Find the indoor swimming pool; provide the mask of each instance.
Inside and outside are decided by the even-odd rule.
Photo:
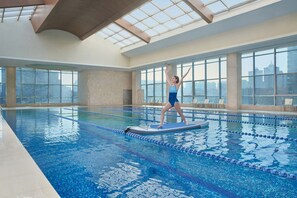
[[[184,109],[184,114],[189,121],[204,120],[209,121],[209,127],[200,129],[150,135],[139,135],[131,133],[124,133],[126,126],[148,126],[159,122],[161,109],[157,107],[71,107],[7,110],[3,110],[2,114],[19,139],[61,197],[294,197],[297,193],[297,116],[287,116],[267,114],[252,114]],[[170,110],[164,119],[168,122],[177,122],[181,121],[175,110]]]

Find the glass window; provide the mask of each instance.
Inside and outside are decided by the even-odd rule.
[[[277,53],[276,56],[276,70],[278,74],[287,73],[293,73],[297,72],[297,51],[289,51],[287,52]]]
[[[146,86],[148,87],[147,93],[147,96],[149,96],[153,97],[154,95],[154,85],[153,84],[151,85]]]
[[[182,67],[179,63],[179,65],[177,65],[177,69],[176,74],[179,78],[180,77],[182,76],[182,71],[181,73]]]
[[[242,95],[245,96],[249,95],[253,95],[253,77],[243,77],[242,80]]]
[[[27,104],[28,103],[71,103],[78,100],[78,85],[77,87],[78,80],[78,76],[77,72],[69,71],[42,70],[39,69],[21,68],[17,68],[16,73],[16,97],[17,103]]]
[[[220,73],[221,77],[222,78],[227,78],[227,66],[226,61],[221,61],[221,75]]]
[[[36,84],[48,84],[48,70],[36,70]]]
[[[49,85],[49,97],[52,98],[60,98],[61,96],[61,88],[60,90],[61,86],[59,85]]]
[[[149,84],[153,84],[154,82],[153,73],[153,69],[149,69],[148,71],[147,69],[147,83]]]
[[[167,98],[167,94],[166,91],[167,93],[166,86],[168,84],[165,83],[163,83],[163,101],[161,102],[166,102]]]
[[[226,103],[227,97],[227,80],[226,79],[222,79],[221,82],[221,98],[224,99],[224,103]]]
[[[16,70],[16,83],[17,85],[21,84],[21,74],[22,76],[21,70],[22,69],[18,68]]]
[[[155,83],[162,83],[162,68],[156,68],[155,71]]]
[[[5,83],[6,81],[6,71],[4,67],[0,67],[0,83]]]
[[[254,103],[253,100],[253,96],[244,96],[243,94],[242,99],[242,104],[251,105],[255,104]]]
[[[6,102],[6,71],[5,67],[0,67],[0,104],[5,104]]]
[[[62,85],[72,85],[73,82],[72,77],[72,72],[64,71],[62,71]]]
[[[218,79],[219,77],[219,62],[215,62],[211,63],[207,63],[207,79]]]
[[[281,75],[277,75],[277,94],[297,94],[297,74],[283,74]]]
[[[183,64],[183,75],[187,74],[186,73],[189,69],[190,68],[192,67],[192,63],[186,63],[188,64]],[[191,69],[186,77],[185,77],[183,81],[192,81],[193,77],[192,79],[193,70]],[[180,77],[181,79],[181,76]]]
[[[72,95],[73,97],[72,92],[72,86],[64,86],[66,85],[62,86],[62,99],[61,97],[62,101],[60,102],[65,103],[72,103]]]
[[[255,55],[258,56],[259,55],[272,54],[274,53],[274,49],[267,49],[269,50],[264,50],[255,52]]]
[[[73,85],[78,85],[78,76],[77,72],[73,72]]]
[[[48,98],[48,85],[35,85],[35,96],[38,97]]]
[[[273,95],[274,93],[274,76],[272,75],[268,75],[270,76],[256,76],[255,79],[255,95]]]
[[[197,80],[204,80],[205,78],[205,66],[204,61],[198,61],[200,62],[195,62],[194,65],[194,79]]]
[[[162,97],[162,84],[155,84],[155,96]]]
[[[35,93],[35,86],[33,85],[29,85],[23,84],[22,87],[22,97],[28,98],[29,97],[34,97]]]
[[[227,74],[226,57],[222,57],[220,58],[215,58],[211,59],[192,62],[188,62],[176,65],[176,73],[172,74],[181,77],[188,71],[188,69],[193,67],[185,78],[178,92],[177,97],[182,103],[193,103],[193,98],[200,101],[210,97],[212,98],[213,103],[217,103],[220,98],[226,99],[227,93]],[[162,102],[160,101],[166,102],[167,100],[166,80],[164,76],[164,69],[160,68],[154,68],[156,69],[142,70],[140,71],[141,79],[141,88],[145,91],[144,96],[146,102]],[[205,90],[205,84],[207,81],[207,90]],[[209,79],[204,76],[207,72]],[[207,67],[205,67],[205,62],[207,62]],[[163,79],[163,87],[162,84],[162,77]],[[147,81],[145,80],[147,75]]]
[[[274,74],[274,54],[267,54],[269,55],[256,56],[255,59],[255,75],[261,75]]]
[[[204,96],[205,94],[205,82],[204,80],[202,81],[195,81],[195,96]]]
[[[16,86],[16,98],[21,98],[22,94],[21,89],[22,88],[18,83]]]
[[[142,70],[144,71],[141,71],[141,82],[142,86],[144,84],[146,84],[146,70]]]
[[[183,103],[192,103],[192,97],[184,96],[183,99]]]
[[[251,105],[255,104],[254,103],[254,82],[253,63],[253,58],[254,53],[244,53],[246,54],[242,54],[241,64],[242,68],[242,104]],[[245,77],[245,76],[249,76],[250,77]]]
[[[255,104],[258,105],[274,105],[274,96],[256,96],[255,99]]]
[[[293,99],[293,106],[297,106],[297,96],[277,96],[276,99],[276,105],[279,106],[284,106],[285,104],[285,99]]]
[[[142,102],[147,102],[146,99],[147,95],[146,90],[146,85],[141,85],[141,88],[144,92],[144,96],[143,97],[144,101]]]
[[[253,76],[253,58],[251,57],[247,58],[243,58],[242,61],[242,76]]]
[[[190,82],[183,82],[183,95],[186,96],[192,96],[192,81]]]
[[[22,84],[35,84],[35,71],[33,70],[28,69],[24,69],[23,71],[22,69],[22,76],[21,81],[22,79]]]
[[[60,71],[49,71],[49,84],[60,84],[61,77],[60,76]]]
[[[297,89],[295,88],[297,83],[297,53],[296,46],[291,47],[283,47],[275,49],[275,48],[242,55],[242,104],[267,105],[284,105],[283,101],[284,97],[289,98],[296,97],[297,93]],[[247,69],[252,63],[253,58],[255,61],[255,77],[251,70]],[[254,97],[255,101],[252,101]]]
[[[209,96],[219,96],[219,80],[208,80],[207,83],[207,98],[209,98]]]
[[[73,86],[73,98],[78,98],[78,86]]]

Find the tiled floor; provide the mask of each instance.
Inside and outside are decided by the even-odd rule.
[[[17,138],[16,136],[4,119],[0,113],[0,198],[25,197],[27,198],[32,197],[45,197],[54,198],[59,196],[26,150]]]

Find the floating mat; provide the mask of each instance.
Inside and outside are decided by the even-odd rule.
[[[161,129],[158,129],[158,126],[160,125],[141,126],[131,126],[126,128],[125,132],[130,132],[140,134],[151,134],[167,132],[172,132],[186,130],[194,129],[198,129],[209,126],[209,122],[205,121],[196,121],[194,122],[190,122],[186,125],[184,122],[174,123],[165,123]]]

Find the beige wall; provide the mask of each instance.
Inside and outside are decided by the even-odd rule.
[[[195,55],[199,55],[208,53],[216,51],[225,50],[245,45],[257,43],[263,41],[268,41],[274,39],[285,37],[293,35],[297,35],[297,13],[286,15],[286,16],[275,18],[271,20],[255,25],[248,26],[244,28],[241,28],[207,37],[200,39],[181,44],[166,48],[167,49],[155,50],[154,52],[134,57],[130,59],[130,66],[133,67],[145,65],[165,61],[169,61],[174,59],[186,57]]]
[[[123,105],[123,89],[132,89],[132,76],[131,72],[114,71],[106,70],[87,70],[79,72],[79,101],[81,105]]]
[[[138,105],[143,103],[143,99],[144,95],[143,95],[144,93],[142,89],[141,91],[141,75],[140,71],[133,71],[132,74],[132,104],[134,105]]]
[[[128,67],[129,65],[129,59],[120,53],[119,47],[104,39],[99,36],[94,35],[82,41],[78,38],[70,33],[58,30],[49,30],[36,34],[34,31],[30,21],[26,21],[1,23],[0,28],[1,35],[0,38],[0,65],[1,63],[1,58],[15,59],[57,63],[65,63],[78,65],[97,66]]]

